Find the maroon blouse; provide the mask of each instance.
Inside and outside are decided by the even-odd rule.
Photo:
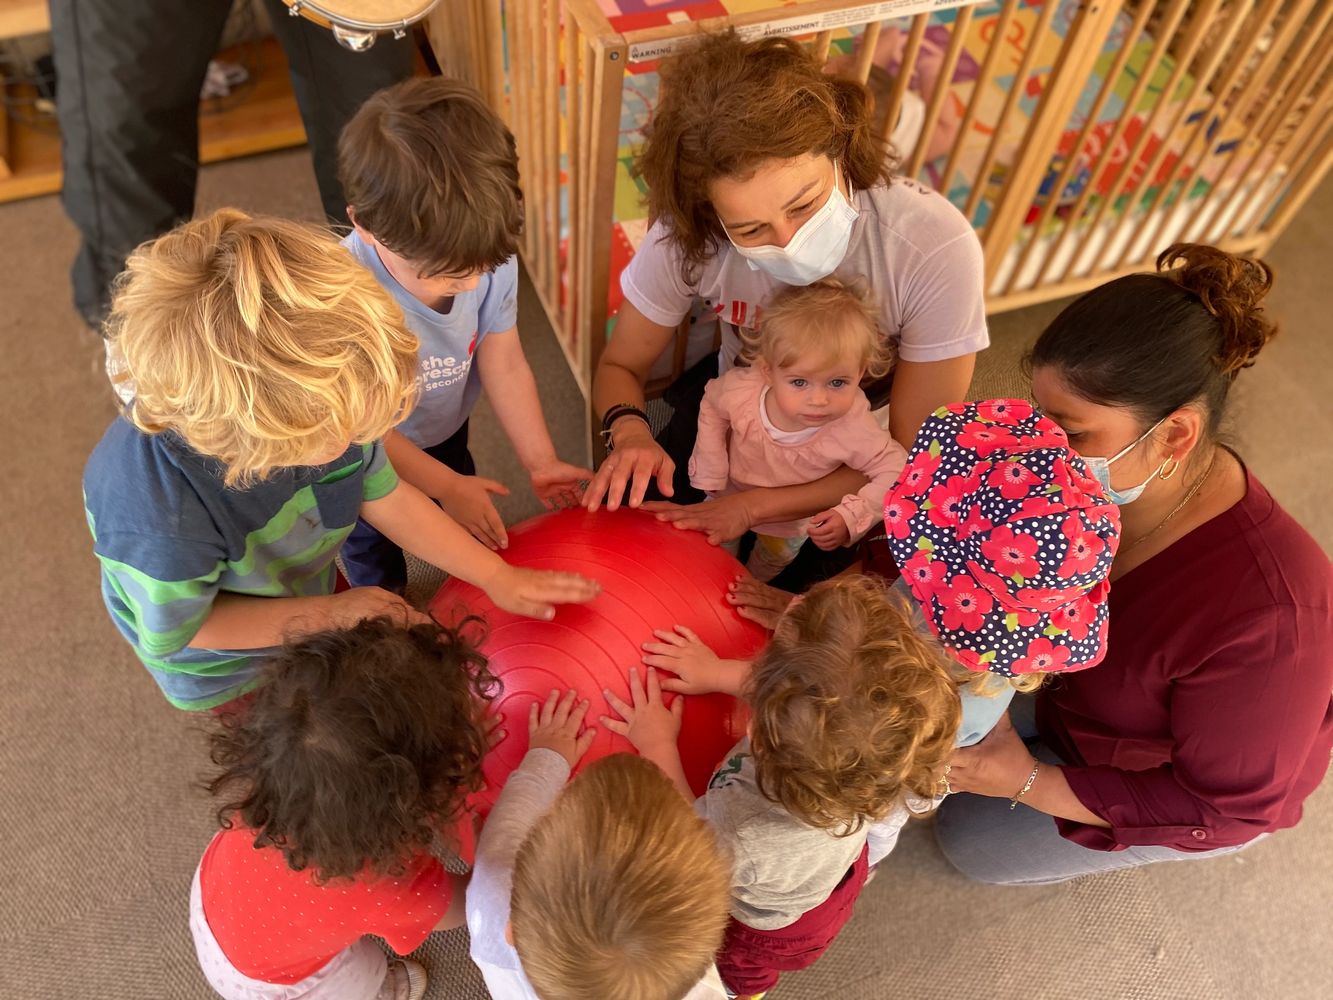
[[[1096,668],[1055,677],[1037,698],[1037,721],[1042,738],[1070,765],[1063,770],[1074,793],[1088,809],[1112,824],[1108,829],[1057,819],[1061,834],[1092,849],[1117,850],[1129,845],[1160,845],[1197,852],[1245,843],[1264,832],[1293,826],[1300,820],[1303,803],[1328,770],[1333,740],[1333,566],[1312,537],[1274,499],[1249,473],[1246,498],[1112,583],[1108,655]]]

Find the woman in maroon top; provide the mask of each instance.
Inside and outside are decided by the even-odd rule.
[[[1121,506],[1123,532],[1112,575],[1108,655],[1099,667],[1057,678],[1035,697],[1017,701],[1011,715],[977,746],[955,752],[948,779],[954,792],[940,807],[937,832],[942,849],[957,869],[981,882],[1043,884],[1116,868],[1229,853],[1299,821],[1303,803],[1328,770],[1333,737],[1333,569],[1317,543],[1281,507],[1217,436],[1231,384],[1275,332],[1258,305],[1272,283],[1267,266],[1204,246],[1171,247],[1159,261],[1160,274],[1138,274],[1110,282],[1074,301],[1042,335],[1031,354],[1033,396],[1066,431],[1088,463]]]

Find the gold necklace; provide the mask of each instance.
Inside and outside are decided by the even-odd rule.
[[[1209,465],[1201,475],[1188,490],[1181,501],[1153,528],[1119,551],[1119,555],[1124,555],[1155,534],[1176,516],[1199,492],[1209,477],[1216,463],[1217,456],[1215,452]]]

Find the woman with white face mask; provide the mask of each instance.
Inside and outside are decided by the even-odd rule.
[[[825,75],[804,48],[787,38],[745,42],[730,33],[708,38],[694,49],[663,62],[660,98],[637,166],[646,185],[651,228],[621,278],[624,302],[594,378],[593,402],[612,450],[585,496],[588,507],[639,505],[651,485],[679,503],[695,500],[685,475],[704,383],[736,362],[739,330],[757,328],[765,304],[783,285],[805,285],[829,276],[864,286],[879,308],[880,326],[898,355],[889,397],[891,434],[909,446],[924,417],[940,405],[965,397],[977,352],[987,346],[980,245],[967,220],[941,194],[891,174],[893,163],[876,137],[869,94],[860,84]],[[755,490],[689,508],[654,505],[664,519],[705,532],[714,543],[737,538],[755,523],[803,517],[827,509],[865,483],[860,474],[844,469],[807,486]],[[687,314],[721,326],[721,357],[708,356],[667,395],[678,411],[661,447],[641,415],[644,384]]]
[[[1038,884],[1136,865],[1227,854],[1299,821],[1303,802],[1327,772],[1333,740],[1333,569],[1317,542],[1281,508],[1236,454],[1217,441],[1230,388],[1275,331],[1258,305],[1272,282],[1267,266],[1205,246],[1180,245],[1165,252],[1158,264],[1175,270],[1120,278],[1086,294],[1064,310],[1038,340],[1031,355],[1033,395],[1120,506],[1122,530],[1111,573],[1107,654],[1102,663],[1014,703],[1011,722],[951,759],[948,778],[954,792],[940,808],[936,834],[948,859],[968,876],[991,883]]]

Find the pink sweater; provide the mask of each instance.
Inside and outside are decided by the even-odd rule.
[[[876,421],[862,392],[846,415],[820,428],[812,437],[798,444],[779,443],[765,429],[760,410],[766,382],[755,368],[735,368],[707,384],[699,413],[697,441],[688,467],[692,486],[714,495],[739,492],[758,487],[778,487],[811,483],[845,465],[868,476],[870,480],[857,494],[846,495],[836,509],[846,523],[852,539],[856,539],[881,517],[884,499],[906,461],[906,452]],[[796,537],[807,532],[805,519],[754,526],[755,532],[780,537]]]

